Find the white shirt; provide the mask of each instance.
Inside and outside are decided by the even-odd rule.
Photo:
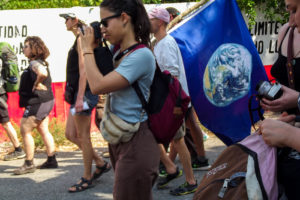
[[[161,71],[168,70],[171,74],[172,76],[176,76],[181,84],[181,85],[183,89],[189,97],[189,93],[187,83],[184,66],[180,50],[175,40],[172,36],[168,35],[167,35],[157,43],[154,47],[154,54]]]

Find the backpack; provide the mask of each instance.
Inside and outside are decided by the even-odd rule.
[[[132,86],[135,90],[148,116],[149,127],[152,132],[158,143],[166,143],[171,141],[180,127],[184,121],[185,116],[188,109],[190,98],[185,92],[182,88],[180,83],[177,78],[173,77],[168,70],[161,72],[161,71],[156,61],[156,68],[152,84],[150,88],[150,93],[149,102],[147,102],[138,84],[138,81],[134,82]],[[175,109],[179,109],[177,108],[181,108],[182,113],[179,117],[173,113]],[[145,47],[145,45],[138,45],[134,50]]]
[[[277,153],[276,148],[268,146],[263,140],[261,135],[256,134],[252,134],[239,143],[231,145],[223,151],[206,174],[205,174],[194,195],[193,200],[198,200],[207,199],[211,200],[218,199],[238,200],[242,199],[259,200],[267,200],[265,199],[273,200],[278,199],[278,190],[276,170],[276,155]]]
[[[18,91],[20,82],[20,78],[18,64],[17,57],[13,49],[8,43],[4,42],[0,42],[0,58],[2,59],[2,63],[3,65],[1,75],[5,82],[5,88],[6,92],[13,92]]]
[[[149,102],[147,102],[139,86],[137,81],[132,84],[132,86],[135,90],[148,116],[149,127],[158,143],[166,143],[171,141],[182,124],[184,120],[188,107],[190,101],[190,97],[186,94],[182,88],[180,83],[177,78],[171,76],[170,72],[166,71],[162,72],[156,62],[156,68],[152,84],[151,83]],[[95,55],[96,63],[99,69],[103,75],[107,74],[114,69],[112,63],[112,55],[108,49],[108,48],[105,42],[105,47],[100,48]],[[115,60],[119,60],[126,54],[129,52],[133,53],[132,52],[140,48],[145,48],[146,46],[142,44],[137,44],[132,46],[125,50],[115,57]],[[176,107],[181,108],[182,114],[179,116],[174,115],[173,112]],[[115,53],[119,48],[119,46],[115,46],[113,50]],[[107,63],[103,64],[102,62]]]

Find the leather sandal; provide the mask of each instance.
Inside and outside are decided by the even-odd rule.
[[[108,172],[111,168],[111,167],[108,162],[104,161],[106,163],[101,167],[96,165],[96,167],[99,171],[100,169],[100,172],[96,172],[96,171],[93,173],[92,180],[96,180],[104,173]]]
[[[85,179],[86,178],[81,177],[80,182],[71,186],[68,191],[71,193],[80,192],[90,188],[94,187],[92,180],[93,179],[89,180]],[[71,188],[75,188],[75,190],[70,190]]]

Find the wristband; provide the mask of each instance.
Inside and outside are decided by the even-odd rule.
[[[84,56],[87,54],[94,54],[94,52],[84,52],[83,55]]]

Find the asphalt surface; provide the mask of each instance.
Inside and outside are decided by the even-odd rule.
[[[75,151],[71,152],[57,152],[57,159],[59,163],[59,168],[55,169],[38,170],[34,173],[16,176],[12,174],[13,170],[14,170],[22,165],[24,161],[23,159],[11,161],[4,161],[0,160],[0,200],[97,200],[111,200],[113,199],[112,195],[114,174],[112,170],[102,176],[93,188],[77,193],[68,193],[67,189],[78,181],[83,172],[83,167],[81,151]],[[185,181],[184,175],[168,183],[170,188],[163,190],[156,190],[156,184],[153,188],[153,200],[185,200],[192,199],[193,194],[181,196],[173,196],[169,194],[169,190],[177,187]],[[206,154],[211,165],[225,147],[223,143],[214,136],[212,136],[205,142]],[[36,165],[43,163],[46,158],[45,153],[36,153],[34,161]],[[201,171],[194,171],[195,178],[200,182],[205,172]],[[97,148],[99,153],[103,152],[105,149]],[[177,158],[176,163],[182,168]]]

